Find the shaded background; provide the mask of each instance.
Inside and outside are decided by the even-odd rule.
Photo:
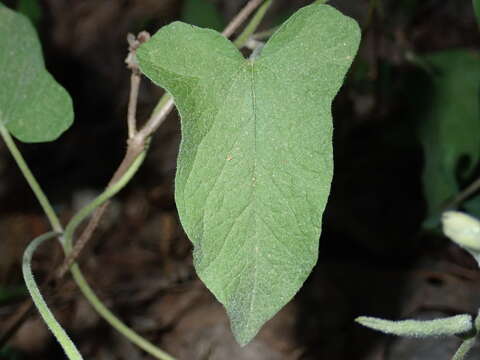
[[[375,333],[353,323],[354,317],[365,314],[395,319],[408,317],[429,318],[475,311],[480,306],[479,277],[475,261],[440,235],[437,214],[479,175],[480,133],[477,92],[470,91],[472,82],[478,88],[480,77],[478,50],[479,32],[470,0],[333,0],[329,3],[358,21],[364,33],[360,51],[334,104],[334,136],[335,172],[320,245],[319,263],[298,295],[266,325],[252,343],[241,349],[234,341],[223,309],[197,278],[192,266],[191,246],[178,222],[173,195],[174,170],[180,136],[178,115],[174,112],[155,135],[146,163],[128,187],[116,199],[81,259],[81,266],[90,283],[108,307],[134,329],[179,359],[450,359],[459,340],[400,340]],[[246,2],[242,0],[102,0],[47,0],[39,1],[3,1],[13,8],[19,6],[37,24],[49,71],[72,94],[75,110],[75,124],[56,143],[20,145],[24,155],[64,221],[103,189],[124,154],[129,77],[124,61],[127,53],[126,34],[146,29],[151,32],[177,19],[221,30]],[[0,152],[0,333],[26,297],[20,270],[21,256],[28,241],[49,229],[38,205],[2,142]],[[150,359],[100,319],[69,279],[60,289],[44,289],[50,305],[86,359]],[[11,339],[0,356],[6,359],[62,359],[62,351],[35,312]],[[260,30],[276,26],[308,1],[275,0]],[[62,254],[53,242],[35,255],[34,271],[41,280]],[[144,80],[139,99],[139,120],[146,119],[163,91]],[[480,200],[474,195],[461,207],[480,216]],[[466,151],[464,143],[474,144]]]

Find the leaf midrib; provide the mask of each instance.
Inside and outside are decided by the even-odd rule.
[[[256,204],[256,184],[257,176],[256,172],[257,164],[257,120],[256,105],[255,82],[255,60],[251,61],[248,61],[248,63],[251,67],[251,87],[252,107],[253,119],[254,127],[253,125],[254,147],[254,160],[253,169],[252,182],[253,190],[252,188],[253,203]],[[253,305],[257,293],[257,289],[258,257],[257,259],[259,248],[258,248],[257,225],[257,221],[256,206],[253,206],[253,212],[255,237],[254,246],[254,258],[253,262],[254,266],[253,285],[250,299],[249,304],[249,311],[246,323],[245,324],[245,328],[248,329],[251,320],[251,316],[253,312]]]

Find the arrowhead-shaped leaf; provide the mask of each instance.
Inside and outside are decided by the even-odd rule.
[[[73,120],[73,112],[71,100],[68,94],[53,78],[45,69],[41,48],[35,30],[26,17],[11,10],[0,3],[0,124],[5,127],[18,139],[25,142],[41,142],[54,140],[70,126]]]
[[[299,289],[316,263],[322,215],[329,194],[332,175],[332,138],[331,103],[341,85],[358,47],[360,35],[357,23],[328,5],[310,5],[298,11],[279,29],[265,46],[260,56],[254,60],[246,60],[232,43],[216,32],[177,22],[163,28],[138,50],[138,56],[142,72],[172,94],[182,119],[182,138],[176,178],[176,200],[181,221],[194,246],[194,259],[198,275],[226,308],[237,340],[242,344],[249,342],[263,324],[288,302]]]

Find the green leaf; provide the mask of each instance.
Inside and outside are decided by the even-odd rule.
[[[73,120],[73,113],[71,100],[68,94],[53,78],[45,69],[40,44],[35,31],[28,19],[0,4],[0,126],[4,126],[18,139],[25,142],[37,142],[52,141],[62,134],[71,124]]]
[[[220,31],[224,27],[224,23],[221,15],[218,11],[215,5],[209,0],[185,0],[183,5],[182,12],[182,20],[190,24],[202,27],[204,27]]]
[[[419,337],[437,336],[458,335],[464,334],[473,330],[473,324],[471,315],[465,314],[440,319],[428,320],[411,320],[393,321],[371,317],[362,316],[357,318],[355,321],[366,327],[386,333],[400,336]]]
[[[332,175],[332,138],[331,103],[341,85],[359,44],[360,32],[357,23],[328,5],[310,5],[296,12],[272,37],[255,60],[246,60],[230,41],[217,32],[177,22],[163,28],[137,51],[141,69],[146,75],[173,95],[182,119],[182,139],[176,177],[176,201],[181,221],[194,247],[194,262],[199,276],[227,310],[236,339],[241,344],[248,343],[263,324],[294,296],[316,263],[322,215],[329,194]]]
[[[424,191],[428,206],[429,217],[437,223],[440,212],[448,200],[454,197],[460,190],[459,181],[468,179],[478,162],[480,154],[480,121],[479,104],[480,82],[480,58],[478,53],[461,50],[441,52],[421,57],[431,68],[431,75],[433,90],[427,113],[423,114],[424,118],[419,132],[424,151],[425,165],[423,175]]]

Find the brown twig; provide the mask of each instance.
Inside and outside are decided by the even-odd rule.
[[[93,234],[109,204],[109,200],[97,208],[93,214],[91,219],[79,238],[76,242],[74,247],[68,256],[64,260],[57,273],[57,278],[62,278],[68,271],[70,267],[75,261],[86,244]],[[107,186],[108,187],[116,183],[125,173],[144,149],[144,144],[138,144],[136,143],[128,146],[127,152],[122,162],[114,174]]]
[[[225,37],[230,37],[237,29],[248,17],[264,0],[250,0],[247,4],[234,18],[227,26],[222,33]]]
[[[444,207],[444,210],[448,210],[457,208],[460,204],[468,198],[475,193],[480,190],[480,178],[478,178],[466,188],[462,191]]]
[[[128,135],[129,139],[134,137],[137,131],[136,126],[136,111],[137,105],[136,107],[138,97],[139,89],[141,81],[141,76],[138,72],[132,71],[131,78],[131,86],[129,99],[128,114],[127,125],[128,123]]]
[[[143,128],[138,132],[137,137],[137,141],[143,141],[149,137],[157,130],[167,117],[172,110],[174,106],[174,102],[172,97],[168,95],[164,95],[169,97],[164,103],[164,104],[159,110],[154,112],[150,118],[145,124]]]
[[[20,327],[28,318],[33,307],[33,300],[29,299],[20,304],[20,309],[16,310],[15,314],[8,319],[5,327],[6,329],[0,338],[0,348],[2,348],[6,343],[17,331]]]
[[[148,40],[151,36],[146,32],[142,32],[136,37],[132,34],[128,34],[127,39],[129,46],[129,53],[125,61],[128,67],[131,71],[131,82],[128,109],[127,121],[128,127],[128,138],[130,139],[134,137],[137,131],[136,126],[136,114],[139,90],[141,81],[141,74],[136,57],[136,51],[140,45]]]

